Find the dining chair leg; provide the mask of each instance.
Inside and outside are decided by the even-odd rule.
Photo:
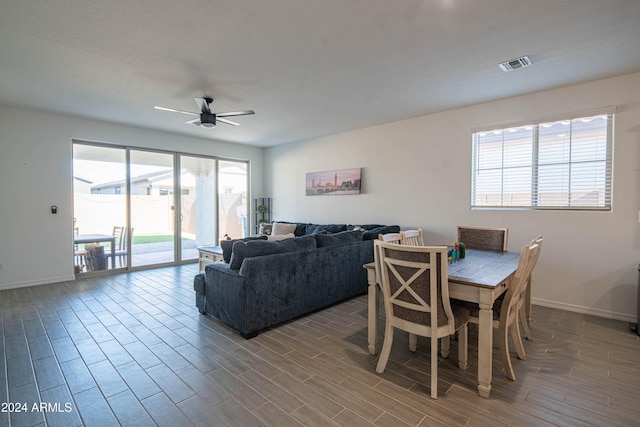
[[[394,330],[390,322],[386,321],[385,332],[383,344],[378,362],[376,369],[376,373],[383,373],[386,367],[392,346]]]
[[[524,305],[519,311],[519,315],[522,325],[525,337],[529,340],[532,341],[534,340],[531,331],[525,308]]]
[[[526,360],[526,353],[523,344],[521,336],[518,322],[516,317],[510,327],[510,331],[519,360]]]
[[[504,323],[506,322],[501,322],[499,328],[499,344],[504,365],[507,376],[510,380],[515,381],[516,378],[513,369],[509,353],[509,343],[508,334],[509,332],[506,325]]]
[[[438,339],[436,334],[432,334],[431,339],[431,398],[437,399],[438,393]]]
[[[440,353],[443,359],[444,358],[448,358],[450,350],[450,336],[446,336],[441,338],[441,348]]]
[[[417,335],[412,333],[409,333],[409,350],[412,352],[416,352],[417,348]]]
[[[466,325],[459,329],[458,338],[458,362],[460,370],[466,370],[468,366],[468,329],[467,325]]]

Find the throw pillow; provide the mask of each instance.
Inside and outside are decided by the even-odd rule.
[[[278,240],[282,240],[295,237],[294,233],[288,233],[290,234],[278,235],[271,235],[267,236],[267,240],[274,241]]]
[[[269,223],[261,223],[259,227],[259,231],[258,234],[261,235],[270,235],[272,234],[272,230],[273,224]]]
[[[292,252],[302,250],[313,249],[317,247],[316,241],[313,236],[301,236],[303,237],[291,238],[275,241],[265,241],[257,240],[244,242],[240,241],[234,243],[230,265],[230,270],[239,270],[245,258],[255,257],[283,253]]]
[[[340,233],[330,234],[316,234],[315,236],[317,243],[318,247],[323,247],[343,245],[358,242],[363,240],[363,233],[359,231],[345,231]]]
[[[223,259],[225,263],[229,263],[232,255],[232,248],[234,243],[238,241],[262,240],[267,240],[267,236],[254,236],[240,239],[226,240],[221,240],[220,245],[222,249],[223,255]]]
[[[294,233],[296,229],[296,224],[289,224],[274,222],[273,225],[271,235],[283,235],[291,233]]]

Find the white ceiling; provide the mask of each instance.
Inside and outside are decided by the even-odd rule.
[[[448,109],[621,74],[640,71],[640,0],[205,0],[58,0],[54,1],[2,0],[0,7],[0,103],[105,120],[200,137],[261,146],[272,146],[414,117]],[[213,130],[183,124],[190,116],[154,110],[154,105],[198,112],[193,97],[214,96],[213,112],[253,109],[257,115],[231,118],[242,124],[238,128],[221,123]],[[497,64],[527,54],[533,62],[533,66],[506,74]]]

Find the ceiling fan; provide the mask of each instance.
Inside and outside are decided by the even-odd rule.
[[[175,112],[196,116],[199,116],[199,118],[187,121],[186,123],[196,125],[208,129],[215,127],[217,121],[235,126],[239,126],[239,123],[226,119],[225,117],[256,114],[253,110],[245,110],[228,112],[216,113],[211,113],[210,105],[213,101],[213,98],[209,97],[205,97],[201,98],[193,98],[200,109],[200,113],[197,113],[157,106],[154,106],[155,109],[164,111]]]

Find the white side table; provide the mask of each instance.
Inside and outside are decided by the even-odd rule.
[[[219,246],[207,246],[203,247],[198,247],[199,255],[199,271],[203,272],[206,265],[216,262],[223,262],[222,248]]]

